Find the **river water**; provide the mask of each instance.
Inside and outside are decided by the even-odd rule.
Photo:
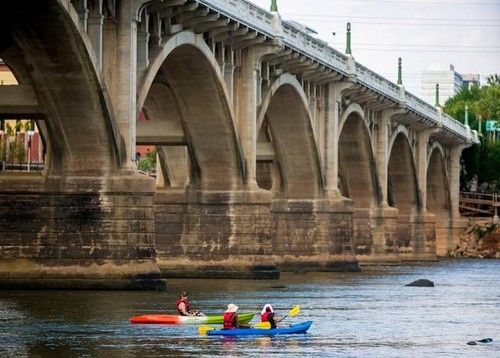
[[[287,273],[279,280],[216,280],[172,279],[167,282],[168,288],[165,292],[107,291],[18,291],[0,290],[0,357],[278,357],[500,357],[500,260],[447,260],[420,266],[386,266],[368,267],[357,273]],[[259,312],[264,303],[271,303],[279,314],[285,314],[297,304],[301,307],[299,315],[286,318],[285,322],[294,323],[311,320],[313,325],[307,334],[290,336],[225,338],[199,335],[195,326],[133,325],[128,322],[129,317],[153,313],[174,314],[177,295],[184,289],[190,291],[190,304],[208,314],[222,314],[227,304],[233,302],[240,307],[240,312]],[[429,279],[435,283],[435,287],[408,287],[404,285],[421,278]],[[492,337],[493,342],[467,346],[466,342]]]

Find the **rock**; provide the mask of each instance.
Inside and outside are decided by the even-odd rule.
[[[404,286],[424,287],[434,287],[434,283],[431,281],[427,279],[421,279],[414,281],[411,283]]]
[[[483,338],[485,339],[478,340],[478,342],[485,343],[489,343],[493,341],[493,339],[491,338]]]
[[[479,340],[475,341],[471,341],[467,342],[467,345],[477,345],[478,341],[480,343],[489,343],[493,341],[493,339],[491,338],[486,338]]]

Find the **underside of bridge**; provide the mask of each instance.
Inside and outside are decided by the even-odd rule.
[[[398,229],[397,233],[399,253],[402,260],[423,260],[435,258],[435,237],[432,231],[433,223],[428,223],[428,217],[423,213],[420,192],[419,194],[416,170],[411,148],[407,136],[400,132],[396,137],[392,147],[391,154],[389,159],[388,198],[389,205],[398,209]]]
[[[124,149],[116,129],[116,123],[92,61],[87,54],[88,49],[66,10],[57,1],[19,1],[14,5],[4,3],[0,17],[0,56],[15,74],[19,86],[9,86],[10,92],[22,91],[23,106],[3,107],[1,117],[12,119],[35,119],[44,139],[46,168],[42,175],[0,176],[0,283],[2,287],[47,288],[116,288],[120,289],[161,288],[165,285],[155,262],[153,215],[151,210],[155,183],[150,179],[120,170]]]
[[[359,262],[364,264],[372,262],[383,262],[390,263],[399,261],[396,227],[396,212],[391,208],[382,208],[380,201],[381,193],[375,166],[370,134],[361,113],[357,111],[352,111],[345,120],[339,140],[339,185],[342,195],[354,200],[353,227],[354,251]]]
[[[155,197],[155,220],[157,260],[163,275],[167,277],[226,277],[275,278],[278,274],[271,253],[269,210],[270,194],[266,191],[249,190],[244,183],[244,170],[241,151],[236,135],[235,122],[225,93],[220,75],[203,52],[193,44],[176,47],[166,57],[161,65],[145,101],[144,112],[148,120],[138,125],[138,143],[157,145],[162,170]]]
[[[310,116],[305,102],[294,87],[285,83],[273,93],[267,108],[259,142],[271,141],[275,154],[272,166],[275,170],[271,187],[273,194],[271,210],[275,224],[275,237],[273,241],[273,252],[277,263],[281,270],[357,270],[357,264],[352,248],[352,204],[342,200],[332,202],[325,195],[324,176],[321,169],[320,160]]]

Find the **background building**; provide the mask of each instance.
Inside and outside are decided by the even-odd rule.
[[[436,84],[439,84],[439,101],[442,106],[447,99],[455,95],[459,91],[462,86],[463,80],[461,75],[454,70],[454,66],[450,65],[449,69],[445,70],[431,70],[423,71],[422,76],[422,86],[421,93],[422,99],[431,104],[434,105],[436,100]]]
[[[463,87],[467,86],[469,88],[473,86],[474,85],[480,85],[480,75],[478,74],[462,74],[463,84],[462,88]]]

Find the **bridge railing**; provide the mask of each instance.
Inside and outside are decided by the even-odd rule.
[[[281,23],[283,31],[283,43],[294,50],[307,56],[339,73],[347,75],[349,72],[347,56],[339,51],[329,46],[328,43],[313,36],[298,26],[288,21],[282,20]],[[196,0],[201,4],[220,13],[229,18],[242,23],[247,26],[272,38],[276,36],[276,31],[273,27],[274,14],[246,0]],[[401,99],[399,86],[360,64],[356,63],[355,72],[358,81],[367,87],[397,102]],[[437,109],[409,92],[405,91],[406,107],[438,124],[439,118]],[[465,126],[447,115],[443,115],[443,126],[458,136],[468,140],[475,140]]]
[[[357,81],[378,92],[392,99],[397,102],[400,100],[400,89],[398,85],[388,80],[384,77],[376,73],[364,66],[356,62],[356,73]]]
[[[438,113],[436,108],[425,101],[410,93],[405,91],[406,106],[410,108],[414,111],[432,119],[433,119],[437,122]]]
[[[244,24],[249,27],[271,37],[275,35],[272,23],[274,18],[273,14],[256,5],[245,0],[198,0],[199,3],[209,8],[219,12],[228,18],[233,19]]]
[[[453,132],[458,135],[462,135],[465,131],[466,132],[470,131],[470,128],[468,131],[467,126],[456,120],[450,116],[444,113],[442,115],[443,122],[443,126],[444,126],[449,130]]]
[[[286,45],[298,52],[306,55],[326,66],[331,68],[337,72],[344,74],[348,74],[347,56],[329,46],[328,43],[313,36],[291,23],[286,21],[282,21],[283,31],[284,36],[283,41]]]

